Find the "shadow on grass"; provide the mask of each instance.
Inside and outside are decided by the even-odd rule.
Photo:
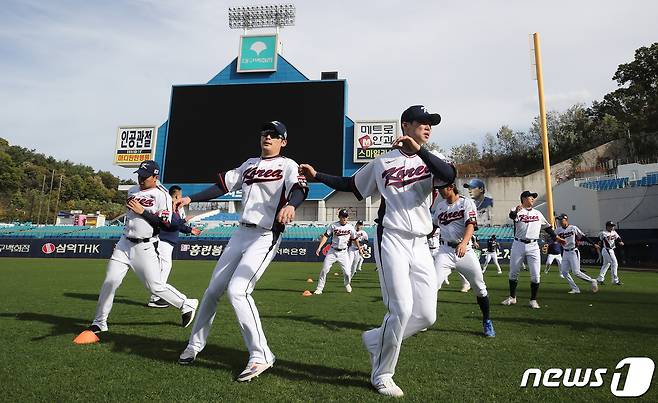
[[[541,318],[541,319],[517,317],[498,317],[494,319],[498,322],[525,323],[532,325],[555,326],[565,326],[577,331],[600,330],[637,333],[645,333],[653,336],[658,335],[658,328],[623,324],[618,325],[607,323],[588,323],[580,321],[575,321],[556,319],[551,319]]]
[[[62,296],[78,299],[97,302],[98,300],[98,294],[79,293],[65,292]],[[146,305],[147,301],[141,302],[134,301],[129,299],[118,297],[115,296],[113,302],[116,303],[135,306],[142,306],[142,307]]]
[[[320,365],[297,362],[279,358],[269,373],[289,380],[330,384],[338,386],[350,386],[370,389],[369,374],[361,371],[352,371]],[[113,353],[134,354],[144,358],[169,364],[176,362],[179,354],[185,347],[186,342],[182,340],[175,340],[112,332],[100,333],[101,343],[110,344]],[[207,345],[192,366],[229,372],[235,377],[242,371],[248,359],[248,352],[214,345]],[[48,323],[53,326],[49,335],[32,339],[32,341],[38,341],[50,336],[74,335],[86,326],[87,320],[37,313],[25,312],[21,313],[1,313],[0,318],[11,318],[21,321]],[[181,368],[182,372],[189,369]]]
[[[379,326],[379,323],[375,325],[345,321],[341,321],[327,320],[313,317],[309,315],[300,316],[298,315],[277,315],[267,316],[261,315],[261,318],[265,318],[282,319],[313,324],[327,329],[332,331],[336,331],[340,329],[354,329],[363,331],[371,329]]]

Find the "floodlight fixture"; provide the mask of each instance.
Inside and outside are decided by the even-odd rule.
[[[295,6],[292,4],[285,4],[281,5],[267,5],[240,7],[229,7],[228,11],[229,27],[232,29],[244,29],[245,31],[249,29],[259,28],[276,27],[278,29],[285,26],[293,26],[295,23]]]

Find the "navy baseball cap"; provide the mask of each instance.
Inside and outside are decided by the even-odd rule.
[[[340,211],[339,209],[338,216],[341,217],[348,217],[349,215],[348,211],[345,209],[341,209]]]
[[[147,160],[140,163],[139,168],[133,173],[137,173],[140,176],[145,177],[149,177],[155,175],[159,175],[160,169],[158,163],[153,160]]]
[[[557,220],[568,219],[568,215],[563,213],[563,214],[560,215],[555,218],[559,219]]]
[[[356,225],[363,225],[363,221],[362,220],[358,220],[356,223]]]
[[[282,122],[278,121],[272,121],[266,123],[262,125],[261,129],[261,133],[265,133],[276,134],[276,137],[279,137],[283,139],[287,139],[287,128]]]
[[[610,226],[614,227],[617,225],[612,221],[607,221],[605,225],[606,225],[606,227]]]
[[[485,185],[483,181],[479,179],[473,178],[468,182],[463,184],[463,187],[466,188],[480,188],[484,189],[485,187]]]
[[[527,197],[532,196],[533,198],[537,198],[539,194],[531,192],[527,190],[526,190],[521,193],[520,198],[522,200]]]
[[[415,121],[422,122],[428,122],[432,125],[438,125],[441,121],[441,116],[436,113],[433,114],[428,111],[425,106],[421,105],[415,105],[406,109],[402,114],[401,118],[401,122],[411,122]]]

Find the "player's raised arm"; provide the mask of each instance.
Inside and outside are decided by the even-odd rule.
[[[376,181],[373,175],[373,161],[364,166],[352,177],[343,177],[331,175],[316,171],[314,167],[308,164],[301,164],[299,167],[299,172],[307,177],[313,178],[335,190],[353,193],[359,201],[375,193],[377,189]]]

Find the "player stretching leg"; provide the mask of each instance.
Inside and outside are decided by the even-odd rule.
[[[606,230],[599,233],[599,238],[602,245],[602,249],[601,254],[603,259],[603,263],[597,281],[598,279],[599,284],[604,284],[605,276],[609,267],[611,270],[611,280],[614,285],[622,285],[622,283],[619,279],[618,274],[618,262],[615,254],[615,250],[617,243],[621,246],[625,246],[621,238],[615,230],[615,224],[611,221],[606,221]]]
[[[294,219],[296,209],[305,199],[308,192],[305,179],[299,176],[297,163],[280,155],[281,149],[287,145],[287,130],[281,122],[273,121],[262,126],[260,135],[261,157],[247,159],[240,167],[219,174],[216,184],[202,192],[182,199],[182,204],[186,205],[193,201],[207,201],[232,191],[242,190],[242,212],[239,219],[240,225],[224,249],[216,265],[204,295],[186,348],[179,357],[179,364],[190,364],[205,346],[215,316],[219,298],[226,293],[235,312],[244,341],[249,353],[248,365],[239,375],[236,381],[248,381],[274,365],[275,357],[268,345],[254,300],[251,295],[256,284],[275,255],[281,241],[281,235],[285,225]]]
[[[488,265],[492,259],[497,269],[497,274],[502,274],[502,270],[498,262],[498,255],[500,247],[497,241],[496,235],[492,235],[487,242],[487,250],[484,264],[482,268],[482,273],[485,273]]]
[[[363,247],[368,240],[368,235],[363,229],[363,221],[358,220],[355,227],[356,231],[356,235],[355,240],[351,242],[349,249],[351,264],[351,278],[353,278],[356,273],[361,270],[364,259],[363,255],[365,254]]]
[[[359,200],[377,193],[383,196],[378,213],[374,250],[383,300],[387,310],[381,327],[364,332],[362,338],[370,355],[372,367],[371,383],[379,393],[395,397],[403,396],[403,392],[393,381],[402,341],[434,323],[436,318],[437,290],[436,274],[426,237],[433,229],[430,211],[432,187],[454,182],[456,173],[455,168],[444,160],[443,156],[422,146],[429,141],[432,127],[440,122],[439,114],[430,114],[423,106],[417,105],[405,110],[401,118],[402,136],[394,139],[392,145],[394,149],[367,164],[351,178],[331,176],[317,171],[310,165],[303,164],[299,167],[305,174],[339,191],[353,192]]]
[[[199,229],[191,227],[186,224],[184,210],[183,208],[172,210],[170,226],[162,228],[159,235],[160,241],[158,244],[158,253],[160,258],[161,268],[161,277],[163,282],[167,284],[172,267],[172,257],[173,251],[179,240],[179,232],[196,235],[202,233]],[[152,294],[147,306],[153,308],[166,308],[170,306],[165,300],[160,298]],[[178,185],[170,186],[169,193],[175,206],[182,195],[182,190]]]
[[[562,261],[560,265],[560,270],[563,276],[568,282],[571,288],[569,293],[573,294],[580,293],[580,290],[570,275],[569,271],[571,270],[575,276],[590,283],[592,291],[596,293],[598,289],[597,281],[580,270],[580,253],[576,245],[576,238],[580,239],[583,238],[589,240],[598,250],[599,246],[595,242],[587,237],[577,226],[569,224],[567,214],[561,214],[558,218],[560,225],[556,231],[557,235],[564,239],[566,242],[564,246],[564,253]]]
[[[106,276],[99,295],[95,317],[89,329],[95,333],[108,331],[107,320],[112,308],[115,294],[130,267],[150,292],[181,311],[181,325],[186,328],[193,319],[198,303],[197,299],[190,299],[161,278],[161,262],[158,254],[159,234],[161,229],[170,225],[170,217],[173,206],[171,198],[167,191],[159,182],[159,167],[155,161],[149,160],[141,163],[137,172],[139,185],[133,186],[128,192],[128,196],[126,222],[122,236],[116,245],[107,267]]]
[[[548,274],[550,267],[554,261],[557,262],[559,273],[560,271],[560,277],[564,278],[562,271],[559,270],[562,263],[562,257],[563,249],[561,244],[554,240],[547,244],[547,258],[546,263],[545,274]]]
[[[356,238],[356,231],[353,225],[347,222],[349,215],[347,209],[341,209],[338,214],[340,220],[329,225],[321,237],[319,245],[316,251],[316,255],[320,255],[322,248],[325,244],[328,238],[332,237],[331,247],[324,258],[323,266],[319,275],[318,284],[314,294],[318,295],[322,294],[326,281],[327,276],[330,271],[333,264],[338,262],[343,272],[344,282],[344,287],[348,293],[352,293],[351,280],[351,261],[348,249],[349,244]],[[360,245],[357,244],[360,251]]]
[[[514,241],[511,248],[510,259],[509,287],[510,295],[501,304],[510,306],[516,303],[516,290],[518,282],[518,277],[523,261],[527,261],[531,279],[531,294],[529,306],[534,309],[540,309],[537,298],[540,281],[541,262],[540,257],[540,251],[537,241],[542,228],[553,238],[564,244],[564,239],[557,236],[554,230],[544,217],[541,212],[533,208],[537,194],[526,190],[520,195],[521,205],[510,211],[509,216],[514,222]]]
[[[434,224],[440,228],[441,237],[439,241],[439,249],[438,258],[434,261],[437,272],[439,290],[444,277],[448,275],[452,269],[456,269],[459,273],[465,276],[474,287],[477,301],[483,316],[483,332],[486,337],[495,337],[495,333],[490,316],[488,294],[477,256],[472,247],[472,236],[477,226],[477,210],[473,201],[460,196],[454,183],[439,188],[440,193],[444,200],[437,205],[433,216]]]

